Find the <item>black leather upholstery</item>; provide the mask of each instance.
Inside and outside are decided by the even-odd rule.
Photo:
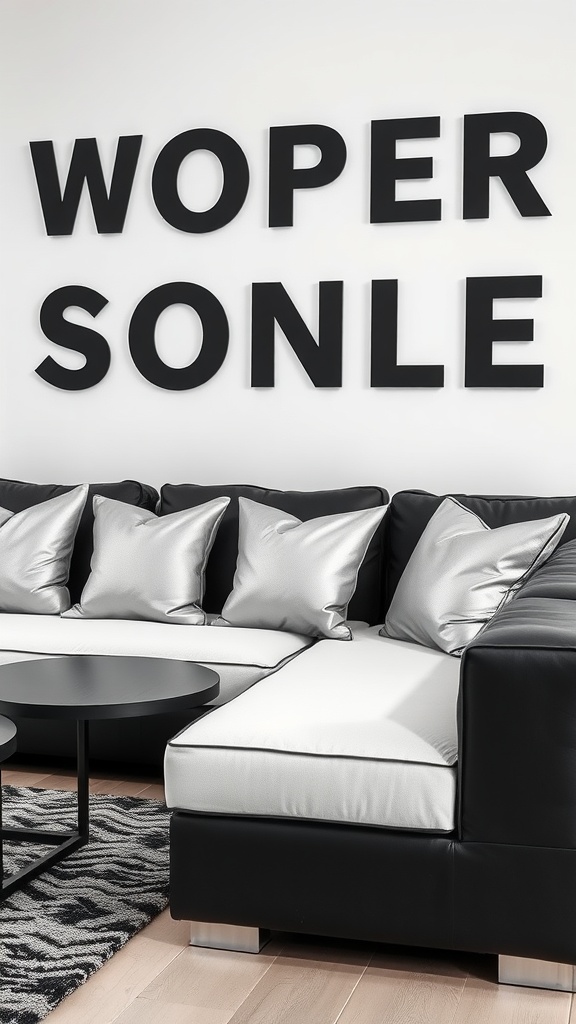
[[[459,704],[460,795],[461,835],[464,840],[576,849],[576,600],[520,596],[498,612],[479,637],[466,649],[462,662]],[[537,590],[540,582],[535,576],[533,590]],[[574,588],[574,579],[565,586]]]
[[[576,852],[500,844],[462,843],[453,838],[303,821],[274,821],[175,812],[171,824],[171,914],[177,919],[199,920],[313,934],[489,953],[499,953],[576,963],[576,935],[573,924],[576,907]]]
[[[521,956],[567,963],[576,963],[576,935],[573,924],[576,907],[576,855],[574,851],[506,845],[463,842],[455,844],[453,891],[454,909],[454,947],[463,950]]]
[[[288,491],[268,489],[251,485],[227,485],[165,484],[161,489],[159,514],[163,515],[195,506],[223,495],[229,495],[232,499],[220,524],[206,570],[206,591],[203,605],[208,612],[220,612],[232,588],[238,549],[238,496],[246,497],[263,504],[280,509],[304,521],[321,516],[382,506],[388,502],[388,492],[382,488],[371,486],[319,491]],[[383,559],[384,525],[381,524],[372,538],[358,576],[357,588],[349,606],[348,618],[366,621],[372,624],[381,621],[383,588]]]
[[[445,948],[452,946],[452,846],[450,839],[337,824],[173,813],[171,825],[171,915],[178,919],[204,920],[306,933],[426,945]]]
[[[562,543],[544,564],[522,587],[518,594],[516,599],[537,598],[552,598],[570,600],[576,600],[576,539]]]

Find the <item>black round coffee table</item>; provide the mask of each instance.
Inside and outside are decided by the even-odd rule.
[[[0,900],[30,879],[85,844],[89,837],[89,722],[94,719],[108,719],[145,716],[191,709],[210,701],[219,694],[219,678],[217,672],[194,663],[167,659],[83,655],[42,659],[0,666],[0,713],[31,718],[76,720],[77,726],[78,825],[76,830],[67,833],[30,829],[3,828],[0,834],[0,840],[42,842],[55,848],[2,882]]]

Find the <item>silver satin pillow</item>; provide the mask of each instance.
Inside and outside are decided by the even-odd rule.
[[[428,523],[411,556],[397,586],[380,635],[395,639],[412,641],[457,655],[475,638],[502,605],[514,595],[529,575],[547,559],[556,547],[570,519],[566,513],[540,520],[517,523],[491,529],[476,515],[449,496],[442,503]]]
[[[77,487],[66,493],[50,499],[16,513],[0,507],[0,612],[58,615],[71,606],[67,582],[74,541],[88,493],[88,483]]]
[[[351,631],[345,623],[348,605],[356,586],[358,572],[369,543],[385,512],[385,507],[330,515],[303,522],[283,511],[240,497],[239,502],[239,551],[232,591],[224,605],[221,616],[214,624],[284,630],[301,634],[338,639],[351,639]]]
[[[206,615],[200,606],[204,595],[205,567],[219,524],[230,499],[222,497],[193,508],[158,517],[153,512],[102,496],[94,496],[94,551],[91,562],[91,572],[78,603],[64,615],[70,617],[140,619],[193,625],[206,623]]]

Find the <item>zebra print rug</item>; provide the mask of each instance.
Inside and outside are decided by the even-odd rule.
[[[169,816],[163,803],[139,798],[96,795],[90,797],[90,842],[0,903],[0,1024],[37,1024],[64,998],[78,987],[135,934],[168,904],[168,834]],[[64,830],[75,827],[76,793],[4,786],[2,805],[4,824]],[[5,843],[5,873],[11,873],[47,848]]]

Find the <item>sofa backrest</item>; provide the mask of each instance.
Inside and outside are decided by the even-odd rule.
[[[418,490],[405,490],[393,495],[386,517],[385,564],[385,610],[387,610],[399,580],[416,545],[429,520],[447,495],[438,495]],[[566,511],[571,517],[560,543],[576,538],[576,497],[545,497],[472,495],[453,493],[453,497],[479,516],[491,529],[513,523],[546,518]]]
[[[72,602],[79,601],[82,590],[90,572],[90,562],[93,550],[93,521],[92,498],[96,494],[154,511],[158,500],[158,492],[151,486],[131,480],[123,480],[118,482],[90,484],[88,496],[77,533],[71,561],[68,585]],[[13,512],[18,512],[72,490],[75,485],[40,484],[0,478],[0,506]]]
[[[220,524],[208,563],[206,574],[206,588],[203,606],[207,612],[219,613],[232,588],[238,550],[238,496],[246,497],[262,504],[277,508],[304,521],[321,516],[382,506],[388,502],[388,493],[382,488],[374,486],[351,487],[343,489],[315,491],[288,491],[269,489],[251,485],[227,485],[165,484],[161,489],[159,514],[164,515],[190,508],[224,495],[229,496],[231,501]],[[380,621],[382,613],[384,528],[382,523],[372,539],[359,572],[356,590],[350,603],[348,615],[350,619],[360,619],[374,624]]]

